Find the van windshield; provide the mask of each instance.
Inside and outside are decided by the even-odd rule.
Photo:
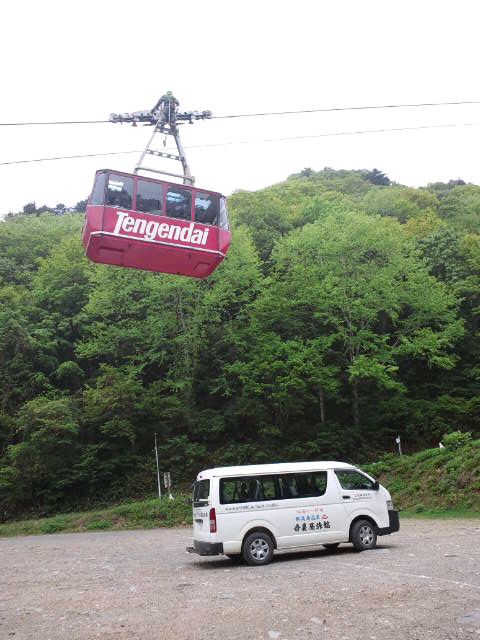
[[[194,507],[199,506],[204,506],[209,499],[210,487],[210,480],[207,479],[205,480],[196,481],[194,486],[193,505]]]

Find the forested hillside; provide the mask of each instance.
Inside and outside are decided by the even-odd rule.
[[[446,432],[467,431],[480,436],[480,187],[457,180],[416,189],[394,184],[379,171],[305,170],[282,183],[254,193],[237,192],[228,199],[233,225],[233,245],[225,261],[209,280],[200,281],[90,264],[84,257],[81,242],[82,214],[23,213],[0,223],[0,511],[7,517],[30,510],[46,513],[95,501],[143,495],[155,488],[153,440],[157,432],[162,470],[171,470],[174,481],[190,481],[201,468],[224,464],[334,458],[362,463],[394,448],[397,432],[407,452],[435,445]]]

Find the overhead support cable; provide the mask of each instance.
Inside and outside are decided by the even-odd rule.
[[[9,165],[31,163],[51,161],[73,159],[94,157],[115,155],[126,154],[139,153],[139,150],[133,150],[129,151],[119,151],[103,153],[86,154],[66,156],[51,157],[34,159],[19,160],[15,161],[4,162],[0,162],[0,166],[5,165]]]
[[[59,125],[98,124],[109,123],[109,120],[87,120],[83,121],[48,121],[26,122],[4,122],[0,123],[0,126],[8,127],[9,126],[32,126],[55,125]]]
[[[290,111],[271,112],[243,114],[237,114],[218,116],[212,116],[212,119],[230,119],[248,117],[277,116],[299,114],[337,112],[349,111],[372,110],[407,108],[434,107],[445,106],[472,105],[479,105],[480,101],[456,101],[454,102],[406,103],[400,104],[372,105],[360,106],[340,107],[320,108]]]
[[[371,110],[393,109],[406,108],[420,108],[450,106],[473,105],[479,105],[480,101],[473,101],[457,101],[435,102],[413,103],[405,103],[378,105],[349,106],[307,109],[275,112],[265,112],[238,114],[232,114],[213,116],[209,119],[229,119],[253,117],[260,117],[320,113]],[[1,122],[0,126],[39,126],[62,125],[78,125],[111,123],[111,120],[78,120],[74,121],[48,121],[26,122]]]
[[[343,132],[335,132],[315,134],[311,134],[300,136],[272,138],[268,138],[255,140],[236,141],[221,143],[217,143],[198,145],[193,145],[187,148],[200,148],[226,146],[241,144],[251,144],[275,142],[290,141],[328,137],[347,136],[354,135],[384,133],[408,131],[429,129],[479,126],[480,122],[473,122],[471,123],[458,123],[434,125],[428,125],[408,127],[389,128],[362,130]]]
[[[480,126],[480,122],[472,122],[468,123],[457,123],[433,125],[424,125],[408,127],[387,128],[325,133],[288,137],[270,138],[254,140],[235,141],[187,146],[188,149],[196,149],[227,146],[276,142],[283,142],[299,140],[332,137],[398,132],[421,130]],[[103,153],[85,154],[79,155],[52,157],[35,159],[20,160],[5,162],[0,162],[0,166],[49,161],[116,155],[124,154],[139,153],[139,150],[126,150]],[[170,148],[165,149],[167,152]]]

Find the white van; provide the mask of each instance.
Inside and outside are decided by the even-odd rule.
[[[386,535],[399,530],[398,512],[394,509],[389,492],[370,476],[350,464],[330,461],[239,466],[209,469],[198,474],[194,487],[193,502],[193,547],[188,547],[187,551],[205,556],[223,554],[233,559],[242,557],[249,565],[263,565],[271,561],[275,549],[301,548],[319,545],[332,549],[344,542],[351,542],[358,551],[375,548],[378,535]]]

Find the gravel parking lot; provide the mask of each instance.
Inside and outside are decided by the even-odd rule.
[[[174,639],[270,639],[289,640],[311,638],[347,640],[371,640],[480,638],[480,520],[402,520],[400,533],[379,539],[379,549],[359,554],[346,544],[333,553],[322,550],[277,554],[272,564],[260,568],[234,564],[224,557],[202,558],[185,553],[185,546],[190,543],[190,529],[61,534],[0,540],[0,639],[70,640],[99,638],[125,640]]]

